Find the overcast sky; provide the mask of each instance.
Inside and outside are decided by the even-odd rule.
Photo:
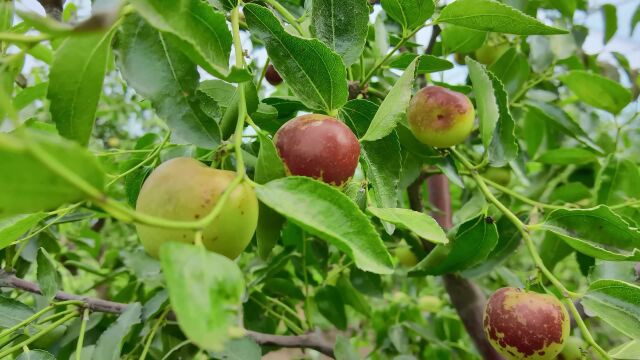
[[[590,54],[599,53],[599,60],[614,62],[614,58],[610,55],[610,51],[616,51],[626,55],[632,66],[636,68],[640,67],[640,24],[632,36],[630,32],[630,26],[631,18],[636,8],[640,4],[640,0],[591,0],[590,3],[593,10],[586,14],[580,11],[576,12],[575,19],[577,23],[582,23],[590,29],[584,48]],[[607,3],[616,4],[618,17],[618,31],[612,40],[605,47],[603,43],[603,34],[604,24],[602,15],[599,9],[601,5]],[[463,82],[466,76],[466,72],[455,69],[441,73],[442,80],[452,82]],[[28,9],[44,14],[43,10],[36,0],[16,0],[17,7],[24,10]],[[88,16],[90,12],[90,0],[66,0],[77,4],[80,18]],[[427,43],[430,36],[431,29],[427,28],[418,33],[418,43]],[[266,55],[258,52],[259,64]],[[244,43],[248,49],[251,43],[245,38]],[[379,11],[378,5],[376,10],[372,15],[373,19]]]

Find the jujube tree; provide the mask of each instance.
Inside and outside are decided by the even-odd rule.
[[[2,359],[258,359],[269,352],[281,358],[392,359],[637,359],[640,336],[640,230],[638,60],[631,51],[594,51],[593,42],[629,44],[640,13],[633,1],[600,5],[590,1],[404,0],[259,0],[139,0],[76,2],[38,0],[42,4],[0,0],[0,355]]]

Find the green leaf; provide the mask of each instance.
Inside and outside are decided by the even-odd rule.
[[[457,272],[470,268],[480,263],[486,258],[496,245],[498,241],[498,233],[495,223],[489,221],[483,216],[479,216],[460,225],[457,231],[455,238],[450,246],[439,245],[424,259],[411,270],[410,276],[433,275],[441,275],[446,273]]]
[[[238,5],[238,0],[210,0],[209,2],[216,8],[220,10],[224,10],[229,11],[231,10]]]
[[[126,337],[131,330],[133,326],[140,323],[142,307],[139,303],[134,303],[129,305],[128,305],[126,309],[110,327],[100,335],[93,353],[92,360],[115,360],[120,359],[121,348],[125,337]]]
[[[591,209],[559,209],[552,212],[541,226],[541,228],[553,232],[578,251],[598,259],[615,261],[640,260],[640,230],[630,227],[628,223],[606,206],[602,205]]]
[[[357,290],[353,286],[347,276],[341,276],[336,284],[336,288],[338,289],[345,304],[351,306],[355,310],[359,312],[365,316],[370,316],[371,312],[371,306],[367,299]]]
[[[217,351],[223,350],[226,341],[241,334],[242,330],[237,327],[238,321],[237,316],[245,286],[243,274],[235,263],[226,257],[195,246],[177,242],[171,242],[163,245],[160,251],[160,258],[170,297],[172,308],[176,314],[180,328],[191,341],[200,347],[208,350]]]
[[[224,350],[219,352],[214,352],[213,355],[215,359],[232,360],[260,360],[262,357],[262,352],[260,347],[253,339],[246,337],[238,339],[233,339],[225,343]]]
[[[549,270],[553,271],[556,265],[568,256],[574,252],[574,249],[571,247],[559,237],[551,232],[546,232],[543,240],[540,246],[539,252],[544,264]]]
[[[634,340],[621,345],[609,351],[609,356],[615,359],[622,359],[626,360],[631,359],[636,359],[640,358],[640,341]]]
[[[403,53],[391,59],[388,65],[389,68],[392,68],[404,70],[418,57],[419,58],[416,70],[416,74],[423,74],[443,71],[455,67],[452,63],[444,59],[431,55],[418,55],[411,53]]]
[[[98,102],[100,98],[110,52],[111,40],[115,31],[110,31],[105,33],[92,33],[68,37],[56,51],[53,63],[50,69],[50,78],[47,96],[51,103],[50,110],[52,118],[62,136],[74,140],[83,145],[87,146],[93,128]]]
[[[135,89],[140,95],[150,100],[159,117],[166,121],[179,142],[193,144],[200,147],[210,149],[216,147],[220,142],[220,131],[216,122],[205,114],[200,108],[198,101],[194,96],[197,88],[199,75],[195,64],[180,51],[165,35],[158,32],[138,16],[130,15],[123,21],[118,38],[119,66],[123,76],[129,85]]]
[[[581,301],[587,314],[598,317],[613,327],[636,340],[640,340],[640,286],[617,280],[599,280],[591,283],[588,290]]]
[[[272,12],[266,8],[255,4],[248,4],[243,8],[247,23],[252,33],[265,43],[267,52],[275,68],[292,90],[307,107],[314,109],[321,109],[330,112],[341,107],[348,100],[348,89],[345,66],[340,56],[333,52],[323,43],[316,39],[305,39],[294,36],[286,32],[282,25]]]
[[[422,238],[431,242],[439,244],[447,244],[448,240],[446,234],[437,222],[433,218],[426,214],[407,209],[399,208],[381,208],[369,207],[368,211],[382,220],[390,222],[400,227],[410,230]]]
[[[9,328],[14,326],[20,323],[31,316],[35,313],[32,308],[16,300],[0,296],[0,327],[5,328]]]
[[[45,213],[36,213],[32,214],[26,214],[18,215],[2,218],[0,218],[0,250],[5,248],[24,235],[28,231],[35,226],[45,217]]]
[[[518,92],[528,79],[530,74],[529,65],[526,56],[512,48],[510,48],[495,62],[488,68],[504,85],[510,97],[514,96]]]
[[[417,58],[412,61],[412,63],[406,69],[403,75],[397,81],[383,101],[370,124],[365,134],[360,141],[373,141],[381,139],[390,134],[396,126],[406,115],[406,109],[408,106],[411,98],[412,90],[415,79],[415,73]]]
[[[489,254],[485,260],[473,267],[464,271],[462,274],[463,277],[479,277],[490,273],[497,268],[508,259],[514,256],[514,255],[521,243],[521,234],[513,224],[509,220],[503,217],[496,224],[499,236],[498,237],[498,241],[496,245]]]
[[[621,204],[633,199],[640,199],[640,172],[637,165],[632,161],[612,154],[605,161],[596,179],[596,200],[598,204],[613,205]],[[639,211],[636,208],[629,207],[616,210],[619,213],[631,218],[640,219]]]
[[[510,111],[508,96],[501,81],[492,73],[487,72],[491,80],[497,106],[498,106],[499,116],[489,149],[488,150],[489,162],[492,166],[497,167],[505,166],[511,161],[516,159],[519,150],[515,135],[515,122]]]
[[[333,286],[328,285],[318,289],[315,294],[314,300],[319,311],[322,315],[340,330],[346,330],[347,322],[347,317],[343,300],[339,291]]]
[[[382,7],[385,11],[392,19],[400,24],[406,30],[412,30],[422,25],[433,15],[435,8],[433,0],[382,0],[381,3]]]
[[[44,248],[40,248],[37,255],[37,278],[42,294],[48,301],[52,300],[61,286],[62,280],[54,265],[54,262]]]
[[[234,86],[226,82],[219,80],[205,80],[200,83],[197,94],[201,96],[206,95],[209,99],[206,101],[201,97],[201,106],[208,102],[213,108],[218,107],[222,114],[220,121],[220,126],[222,134],[222,138],[227,139],[235,131],[238,115],[238,104],[240,100],[240,95],[239,86]],[[246,107],[248,114],[252,114],[257,109],[259,101],[255,85],[251,82],[245,82],[242,87],[245,93],[245,97]]]
[[[268,136],[261,132],[258,132],[258,138],[260,142],[260,150],[258,156],[258,160],[255,171],[255,176],[254,180],[259,184],[264,184],[272,180],[284,177],[286,175],[284,165],[278,154],[277,150],[272,140]]]
[[[638,5],[638,6],[634,12],[634,13],[631,19],[630,30],[630,37],[634,32],[635,28],[640,21],[640,5]]]
[[[480,135],[485,149],[489,149],[493,136],[499,117],[499,109],[493,87],[493,83],[486,68],[478,62],[466,56],[466,62],[469,72],[469,76],[473,85],[476,102],[476,109],[480,124]]]
[[[256,231],[256,236],[258,248],[258,252],[262,259],[266,259],[277,242],[280,237],[280,232],[285,218],[260,202],[258,223]],[[258,132],[258,136],[260,143],[260,151],[259,151],[254,180],[259,184],[264,184],[272,180],[284,177],[285,173],[284,166],[271,139],[263,133]]]
[[[550,104],[538,102],[527,102],[527,109],[530,115],[535,118],[541,119],[554,125],[565,134],[574,138],[598,153],[603,153],[603,151],[598,144],[593,141],[589,136],[570,115],[560,108]]]
[[[503,85],[497,77],[478,62],[468,57],[467,56],[466,61],[469,71],[469,75],[473,84],[476,100],[476,104],[478,116],[480,123],[480,132],[483,144],[488,151],[490,164],[496,167],[504,166],[510,161],[516,158],[518,151],[515,135],[515,124],[509,109],[509,101]]]
[[[28,87],[16,94],[13,100],[13,105],[16,110],[22,110],[27,106],[31,104],[36,100],[44,98],[46,96],[49,84],[48,82],[44,82]]]
[[[334,349],[335,360],[357,360],[361,359],[358,353],[351,345],[349,339],[343,336],[339,335],[336,338]]]
[[[396,207],[398,196],[398,184],[401,168],[400,145],[396,134],[392,132],[388,136],[376,141],[361,142],[361,158],[365,165],[364,168],[367,179],[372,186],[373,202],[379,207]],[[359,137],[364,134],[378,110],[378,106],[366,100],[357,99],[348,102],[340,111],[340,117],[355,133]],[[389,227],[385,226],[389,230],[393,230]]]
[[[380,58],[384,57],[387,53],[390,47],[389,42],[389,36],[386,28],[385,21],[385,17],[383,13],[379,13],[375,20],[373,28],[375,36],[374,49],[373,47],[374,54],[376,58]]]
[[[5,1],[0,3],[0,31],[4,32],[12,27],[12,25],[14,14],[14,5],[13,1]],[[4,48],[5,45],[0,41],[0,48]]]
[[[600,75],[580,70],[574,70],[567,73],[560,75],[559,78],[579,99],[588,104],[607,111],[613,114],[618,114],[632,100],[630,91],[618,83]]]
[[[21,139],[12,134],[0,133],[0,158],[2,158],[2,170],[0,174],[0,216],[28,213],[52,209],[66,203],[79,201],[86,199],[86,194],[76,187],[55,173],[37,159],[27,148]],[[73,173],[89,185],[102,191],[104,184],[104,173],[95,157],[89,152],[75,142],[65,140],[50,133],[27,131],[28,136],[33,145],[50,158],[47,165],[52,166],[51,161]]]
[[[272,181],[267,184],[256,188],[258,199],[310,233],[327,241],[346,253],[354,260],[357,267],[363,270],[381,274],[388,274],[392,272],[392,264],[391,257],[378,234],[369,220],[348,197],[333,187],[318,181],[304,177],[288,177]]]
[[[131,0],[132,4],[138,13],[150,24],[164,34],[160,38],[171,38],[178,44],[180,49],[194,62],[216,77],[225,78],[230,75],[229,66],[229,59],[232,43],[232,37],[223,14],[216,11],[206,2],[199,0],[177,0],[168,2],[161,0]]]
[[[313,3],[311,19],[312,21],[312,30],[316,37],[341,56],[346,66],[350,66],[359,60],[365,45],[368,32],[369,16],[369,8],[367,0],[335,1],[337,0],[315,0]]]
[[[457,0],[444,8],[437,20],[439,22],[452,24],[478,30],[521,35],[543,35],[564,34],[569,32],[566,30],[554,27],[548,26],[536,19],[518,10],[494,0]]]
[[[603,41],[606,45],[613,37],[617,31],[618,27],[618,22],[617,15],[616,6],[612,4],[604,4],[601,8],[605,26],[604,37]]]
[[[593,282],[597,280],[612,279],[629,282],[635,282],[637,279],[637,275],[635,267],[636,263],[631,261],[627,262],[623,261],[604,261],[598,260],[594,266],[590,270],[588,277],[589,282]]]
[[[19,355],[16,359],[17,360],[56,360],[56,359],[53,355],[46,351],[37,349],[33,350],[30,349],[25,352]]]
[[[487,38],[487,32],[470,29],[463,27],[450,24],[443,27],[441,35],[442,39],[442,46],[446,53],[458,53],[465,54],[470,53],[479,48],[484,44]]]
[[[583,164],[593,162],[597,160],[597,155],[588,150],[581,148],[559,148],[550,150],[544,153],[535,160],[546,164],[560,165]]]

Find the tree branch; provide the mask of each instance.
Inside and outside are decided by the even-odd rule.
[[[323,339],[320,335],[313,333],[294,336],[274,335],[247,330],[246,335],[261,345],[271,345],[286,348],[306,348],[313,349],[325,355],[332,357],[334,356],[332,344]],[[123,312],[129,304],[114,302],[100,299],[81,296],[64,292],[59,292],[55,295],[55,299],[62,301],[72,300],[84,302],[86,308],[96,312],[102,312],[114,314],[119,314]],[[15,277],[15,275],[0,269],[0,288],[11,288],[25,291],[36,294],[42,294],[38,285],[29,281]],[[175,315],[171,312],[167,317],[175,319]]]
[[[437,24],[433,26],[431,35],[430,40],[425,50],[425,54],[431,54],[433,51],[437,38],[440,35],[441,31],[441,27]]]
[[[466,279],[453,274],[447,274],[443,276],[445,288],[469,335],[484,359],[491,360],[503,360],[502,356],[491,346],[484,333],[483,320],[483,313],[486,300],[481,290],[477,285]],[[452,227],[452,217],[451,202],[448,179],[441,173],[428,177],[429,195],[429,200],[434,210],[431,215],[446,231]],[[413,211],[423,211],[421,185],[414,182],[409,188],[409,198]],[[425,246],[425,250],[431,251],[431,244],[429,247]],[[417,181],[422,182],[423,178],[419,177]]]
[[[57,20],[61,20],[63,10],[63,6],[64,0],[38,0],[38,1],[44,9],[47,15]]]
[[[333,358],[334,357],[333,346],[322,338],[319,334],[312,333],[295,336],[290,336],[276,335],[261,333],[249,330],[247,330],[247,336],[251,337],[256,342],[261,345],[273,345],[285,348],[308,348],[313,349],[323,354]]]

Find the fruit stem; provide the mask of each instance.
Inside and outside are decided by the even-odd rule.
[[[609,355],[603,348],[598,345],[590,333],[586,325],[582,319],[580,314],[577,309],[573,303],[570,299],[566,299],[565,301],[569,307],[575,319],[577,324],[581,331],[583,337],[589,345],[590,344],[597,351],[606,359],[612,359]]]
[[[484,182],[490,186],[512,197],[532,206],[541,208],[546,209],[554,210],[559,209],[564,209],[565,207],[557,205],[553,205],[540,202],[533,200],[507,188],[507,187],[501,185],[484,177],[483,178]]]
[[[579,314],[571,298],[574,297],[580,297],[580,295],[570,291],[546,268],[541,258],[529,233],[528,227],[512,212],[493,195],[487,186],[483,177],[478,174],[474,167],[466,157],[452,147],[451,151],[455,158],[466,167],[480,190],[488,201],[498,208],[512,223],[519,231],[535,264],[557,289],[561,291],[566,300],[566,302],[574,316],[575,320],[582,332],[584,339],[602,355],[606,359],[611,359],[608,355],[595,341],[589,332],[582,318]]]
[[[165,136],[160,144],[156,147],[147,155],[145,159],[126,171],[116,176],[109,182],[105,185],[108,187],[112,185],[117,181],[122,178],[130,174],[136,170],[143,166],[153,159],[157,157],[160,152],[165,146],[170,138],[171,132],[168,132]]]
[[[52,310],[57,306],[76,305],[81,305],[83,302],[75,301],[62,301],[64,302],[55,303],[50,305],[46,307],[34,314],[29,317],[18,324],[1,332],[0,335],[0,340],[9,335],[20,328],[21,328],[29,324],[37,319],[44,314]]]
[[[360,86],[364,88],[365,85],[369,83],[375,72],[383,66],[401,47],[419,31],[424,28],[430,26],[434,25],[434,23],[427,23],[429,24],[424,24],[418,27],[413,31],[407,35],[402,37],[398,42],[394,48],[380,61],[371,69],[362,82]]]
[[[236,159],[236,171],[244,176],[245,172],[245,169],[241,146],[242,144],[242,136],[244,128],[244,120],[247,115],[246,101],[246,97],[244,89],[244,83],[240,83],[238,86],[239,95],[238,110],[238,115],[237,122],[234,134],[234,143]],[[240,68],[244,68],[244,54],[242,47],[239,29],[239,6],[236,6],[232,11],[231,18],[236,67]]]
[[[309,34],[304,31],[298,22],[298,20],[283,6],[275,0],[263,0],[271,6],[287,20],[296,30],[301,36],[305,37],[309,37]]]
[[[302,235],[302,268],[304,284],[304,294],[305,298],[304,305],[304,314],[308,329],[312,329],[313,327],[312,320],[310,316],[310,298],[309,283],[308,279],[306,262],[307,250],[307,240],[306,231],[303,230]]]
[[[51,324],[46,328],[25,340],[15,345],[0,352],[0,358],[4,358],[10,354],[30,344],[50,332],[54,329],[75,317],[79,315],[76,311],[67,315],[61,319]]]
[[[257,89],[261,89],[262,82],[264,81],[266,74],[268,68],[270,63],[270,59],[268,56],[264,64],[260,77],[256,86]]]
[[[89,309],[85,308],[83,312],[82,318],[81,321],[81,326],[79,332],[79,337],[77,342],[75,354],[76,354],[75,359],[76,360],[82,360],[82,355],[81,357],[82,352],[87,323],[89,318]]]
[[[156,321],[151,329],[141,355],[140,354],[139,360],[144,360],[149,350],[155,335],[160,326],[164,321],[170,309],[168,306],[161,314]]]

